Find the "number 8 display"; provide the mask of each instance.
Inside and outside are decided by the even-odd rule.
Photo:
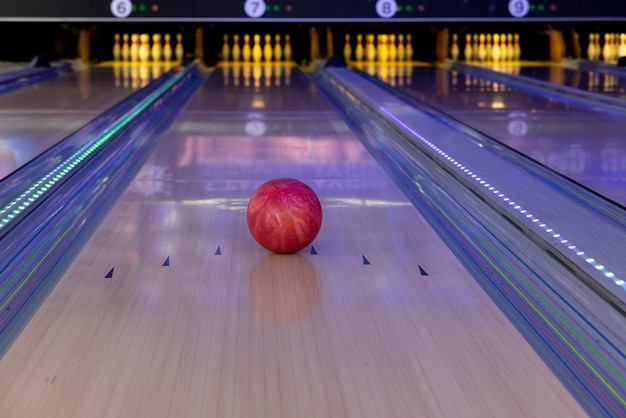
[[[389,18],[395,15],[397,8],[397,4],[395,0],[377,0],[375,8],[378,15],[383,18]]]

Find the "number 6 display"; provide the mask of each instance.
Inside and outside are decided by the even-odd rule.
[[[118,18],[123,18],[127,17],[131,14],[132,10],[132,4],[130,0],[112,0],[110,6],[111,13]]]

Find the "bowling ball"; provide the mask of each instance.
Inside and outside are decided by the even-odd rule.
[[[283,254],[296,252],[304,248],[312,242],[320,230],[322,219],[322,209],[318,198],[311,188],[299,180],[287,178],[281,178],[268,181],[259,187],[250,198],[247,209],[247,222],[249,230],[256,241],[265,248],[275,253]]]

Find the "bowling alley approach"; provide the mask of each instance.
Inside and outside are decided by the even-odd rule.
[[[97,418],[241,417],[272,418],[626,417],[626,8],[622,1],[457,0],[438,2],[423,0],[237,0],[126,0],[70,1],[24,0],[0,4],[0,313],[0,417]]]

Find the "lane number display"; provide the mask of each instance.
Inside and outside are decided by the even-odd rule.
[[[130,0],[112,0],[110,4],[110,10],[113,15],[118,18],[126,18],[131,14],[132,10],[132,4]]]
[[[377,0],[375,7],[376,9],[376,13],[382,18],[388,18],[392,17],[396,14],[397,8],[397,4],[395,0]]]
[[[260,17],[264,14],[266,9],[266,3],[262,0],[246,0],[244,4],[244,11],[247,16],[251,18],[256,18]]]
[[[527,15],[529,11],[529,4],[528,0],[510,0],[508,4],[508,10],[510,14],[514,17],[519,18],[523,17]]]

